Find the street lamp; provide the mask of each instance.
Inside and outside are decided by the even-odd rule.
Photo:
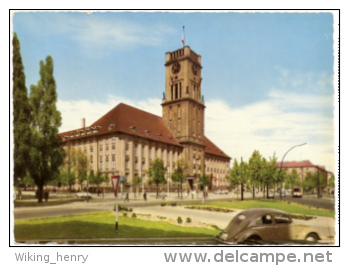
[[[292,147],[285,153],[282,159],[280,167],[278,174],[278,179],[279,181],[279,176],[282,170],[282,167],[284,159],[288,153],[289,152],[293,149],[297,147],[303,146],[307,144],[308,143],[301,143],[303,144],[299,144]],[[281,184],[280,193],[280,198],[282,201],[282,186]]]

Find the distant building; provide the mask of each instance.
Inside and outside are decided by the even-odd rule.
[[[162,117],[157,116],[125,104],[121,103],[90,125],[86,127],[84,118],[80,128],[59,134],[65,148],[71,146],[84,152],[88,158],[92,169],[110,175],[117,175],[124,176],[127,181],[132,184],[132,178],[139,176],[145,185],[148,178],[146,171],[153,159],[161,158],[168,169],[168,176],[173,172],[177,160],[184,158],[189,166],[186,185],[188,189],[198,189],[197,182],[200,175],[204,173],[210,175],[212,187],[225,185],[225,176],[229,174],[230,160],[232,159],[204,135],[205,106],[201,90],[201,57],[191,50],[188,45],[181,49],[166,53],[166,84],[162,102]]]
[[[327,185],[328,183],[328,173],[325,168],[326,167],[322,166],[315,165],[308,160],[304,160],[306,161],[299,161],[283,162],[282,165],[282,169],[286,169],[287,173],[291,173],[293,171],[291,170],[296,170],[302,182],[304,181],[307,172],[314,173],[318,172],[323,176],[326,183]],[[281,166],[281,162],[277,162],[277,167],[280,168]]]

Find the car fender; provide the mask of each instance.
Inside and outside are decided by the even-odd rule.
[[[238,241],[241,242],[246,240],[250,237],[253,236],[257,236],[261,239],[263,239],[260,233],[256,230],[251,229],[253,230],[248,230],[239,234],[239,238]]]
[[[318,237],[320,241],[322,238],[321,234],[316,230],[314,228],[308,227],[306,227],[302,229],[299,233],[297,238],[300,240],[304,240],[308,234],[313,233],[315,233]]]

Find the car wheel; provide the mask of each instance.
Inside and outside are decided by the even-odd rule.
[[[309,233],[306,237],[305,240],[310,242],[314,242],[317,243],[319,239],[317,235],[318,234],[313,233]]]
[[[256,235],[251,235],[253,236],[249,236],[245,241],[247,243],[253,244],[258,242],[262,240],[260,237]]]

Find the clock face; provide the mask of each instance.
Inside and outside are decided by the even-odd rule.
[[[179,73],[181,66],[178,62],[175,62],[172,66],[172,73],[175,74]]]
[[[192,67],[192,71],[194,75],[197,75],[198,71],[198,69],[197,65],[194,65],[193,63]]]

